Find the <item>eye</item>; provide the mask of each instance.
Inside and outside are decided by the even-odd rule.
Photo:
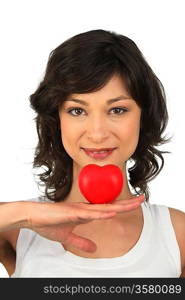
[[[128,110],[128,109],[121,107],[117,107],[110,109],[112,110],[116,110],[114,111],[120,112],[121,110],[121,113],[117,113],[115,114],[121,115],[125,112],[129,111]]]
[[[73,116],[77,116],[81,115],[79,112],[80,111],[84,111],[84,110],[78,107],[74,107],[76,108],[72,108],[68,110],[67,109],[67,113],[72,115]],[[111,111],[113,110],[119,112],[117,113],[113,113],[117,115],[122,115],[123,113],[128,111],[128,109],[123,107],[114,107],[116,108],[112,108]],[[77,114],[73,114],[72,111],[73,111],[77,112]],[[120,112],[121,110],[121,114]]]
[[[74,108],[67,110],[67,113],[71,114],[73,116],[78,116],[79,115],[77,112],[77,115],[72,114],[72,111],[77,111],[75,112],[79,111],[78,112],[81,110],[82,112],[83,109],[76,107],[78,108]]]

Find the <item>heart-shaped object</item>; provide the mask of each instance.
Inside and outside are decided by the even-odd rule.
[[[81,192],[88,201],[94,204],[108,203],[113,201],[120,193],[123,187],[124,183],[123,177],[123,173],[120,168],[115,165],[111,164],[106,165],[101,167],[95,164],[89,164],[82,168],[79,174],[78,181],[79,187]]]

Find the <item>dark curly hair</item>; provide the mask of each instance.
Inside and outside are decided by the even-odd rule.
[[[119,74],[124,81],[129,93],[141,109],[141,122],[140,135],[137,147],[131,158],[134,162],[133,166],[128,169],[130,183],[138,195],[144,192],[146,201],[149,201],[149,190],[147,183],[157,176],[163,167],[164,163],[163,153],[170,153],[172,152],[159,150],[155,147],[168,142],[171,138],[166,139],[162,134],[167,126],[168,116],[164,87],[151,68],[135,43],[129,38],[111,31],[107,31],[100,29],[86,32],[76,35],[65,41],[50,53],[43,80],[39,84],[36,90],[29,98],[31,107],[37,113],[35,118],[38,136],[38,143],[35,149],[33,168],[46,166],[47,170],[43,173],[38,174],[40,180],[39,185],[45,186],[45,197],[53,201],[64,201],[72,186],[73,171],[72,166],[73,166],[71,157],[66,153],[61,140],[59,109],[65,99],[72,93],[85,93],[94,92],[104,87],[111,77],[115,74]],[[159,168],[158,157],[162,162]]]

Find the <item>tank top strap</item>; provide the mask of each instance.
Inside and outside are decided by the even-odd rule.
[[[148,205],[152,218],[156,224],[155,225],[156,235],[161,235],[163,240],[163,244],[165,245],[168,255],[170,255],[175,264],[177,269],[177,273],[180,274],[181,272],[181,259],[179,246],[176,237],[175,231],[172,223],[170,214],[169,209],[167,206],[148,203],[147,205]]]

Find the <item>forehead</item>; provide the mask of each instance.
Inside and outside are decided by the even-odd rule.
[[[113,102],[115,98],[121,98],[116,100],[132,99],[128,92],[125,84],[121,77],[117,75],[115,75],[105,84],[106,85],[97,91],[89,93],[85,93],[81,94],[75,93],[72,94],[67,97],[66,101],[71,99],[84,100],[87,102],[91,102],[94,98],[100,99],[103,101],[107,101],[109,105],[110,104]],[[77,101],[77,102],[81,103],[78,101]]]

